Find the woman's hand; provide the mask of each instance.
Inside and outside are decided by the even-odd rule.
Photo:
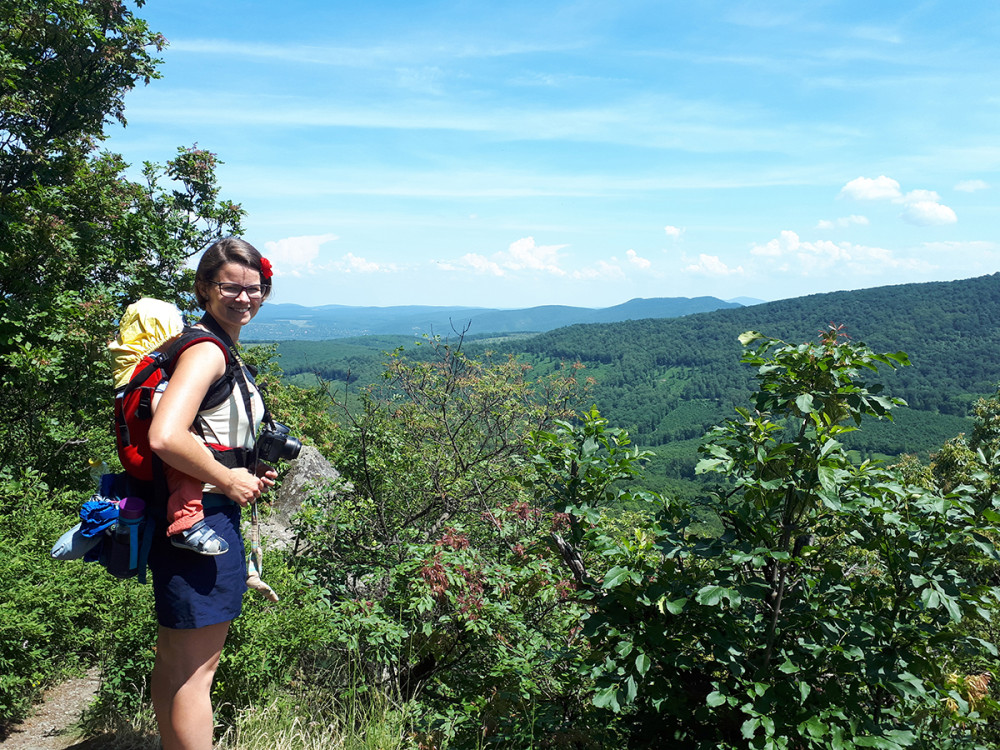
[[[255,469],[255,474],[261,481],[263,485],[262,493],[274,486],[278,473],[273,467],[263,462],[258,462]]]
[[[244,467],[229,469],[229,480],[225,486],[225,495],[243,507],[257,500],[266,489],[265,482],[270,480],[270,485],[274,483],[273,479],[260,478]]]

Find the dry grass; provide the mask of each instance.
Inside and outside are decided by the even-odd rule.
[[[286,699],[275,701],[263,707],[254,707],[241,712],[235,725],[225,732],[217,744],[218,750],[406,750],[414,746],[409,742],[405,712],[383,699],[364,706],[353,701],[341,702],[329,700],[302,700],[291,706]]]

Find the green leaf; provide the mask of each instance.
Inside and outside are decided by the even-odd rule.
[[[931,587],[927,587],[922,590],[921,595],[921,601],[927,609],[935,609],[939,606],[940,600],[940,596],[938,591]]]
[[[641,653],[636,656],[635,663],[636,669],[641,676],[645,676],[645,675],[651,666],[652,662],[648,655]]]
[[[742,724],[741,729],[742,736],[747,739],[751,739],[760,725],[760,718],[749,718]]]
[[[658,606],[662,614],[668,612],[673,615],[677,615],[681,613],[688,599],[684,598],[673,600],[667,600],[666,597],[662,597],[658,602]]]
[[[619,566],[615,566],[608,571],[604,578],[602,585],[602,589],[607,590],[615,588],[627,579],[631,578],[631,571],[625,568]]]
[[[717,707],[726,703],[726,699],[724,695],[717,691],[713,691],[706,697],[706,704],[710,707]]]
[[[822,737],[829,731],[827,725],[821,721],[818,717],[814,716],[801,724],[800,728],[804,727],[806,731],[814,740]]]
[[[838,476],[838,468],[824,464],[817,466],[817,475],[821,485],[828,493],[835,494],[838,484],[837,478]]]
[[[811,413],[816,411],[812,394],[806,393],[798,396],[795,400],[796,405],[802,413]]]
[[[789,674],[793,674],[799,672],[799,667],[794,664],[790,659],[786,658],[784,662],[780,665],[779,669],[782,673]]]
[[[745,347],[754,342],[755,341],[765,338],[760,332],[750,330],[752,331],[747,331],[739,335],[738,339],[740,344]]]
[[[700,604],[707,606],[717,606],[729,592],[726,588],[716,585],[709,585],[700,589],[696,596],[696,601]]]
[[[596,692],[592,701],[593,705],[599,708],[608,708],[617,713],[621,710],[617,697],[617,688],[614,686],[609,686]]]

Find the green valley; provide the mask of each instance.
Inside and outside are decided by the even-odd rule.
[[[680,317],[570,326],[535,335],[494,336],[485,341],[469,337],[462,344],[471,355],[515,356],[531,364],[539,376],[578,362],[594,383],[590,398],[614,425],[627,429],[638,444],[653,448],[658,455],[646,479],[658,488],[693,477],[697,445],[707,429],[732,414],[733,407],[744,402],[752,387],[753,372],[738,363],[740,332],[761,329],[790,342],[811,341],[830,323],[844,325],[850,338],[878,349],[897,349],[907,352],[913,365],[885,375],[887,393],[905,399],[909,407],[898,410],[894,425],[873,420],[846,438],[847,445],[864,456],[892,457],[913,452],[925,459],[948,439],[969,429],[969,408],[977,398],[994,392],[1000,374],[1000,274],[960,281],[902,285],[816,295]],[[279,341],[280,363],[294,383],[315,383],[313,375],[358,386],[379,382],[387,353],[400,346],[419,357],[419,339],[407,336],[372,336],[324,341]]]

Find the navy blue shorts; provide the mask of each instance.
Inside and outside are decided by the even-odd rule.
[[[205,494],[204,499],[205,523],[228,542],[229,550],[222,555],[208,556],[173,547],[161,529],[157,529],[149,555],[149,567],[151,571],[156,614],[160,626],[178,629],[192,629],[229,621],[241,613],[243,595],[247,589],[245,552],[240,531],[241,507],[224,496],[216,494]]]

